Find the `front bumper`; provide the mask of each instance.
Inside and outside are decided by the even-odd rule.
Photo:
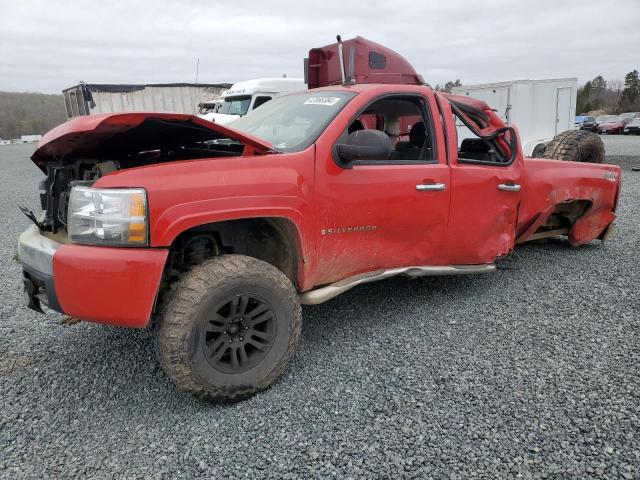
[[[50,239],[41,234],[34,224],[20,235],[18,247],[18,252],[23,268],[23,280],[27,305],[34,310],[42,312],[41,303],[57,311],[62,313],[55,291],[53,280],[53,256],[61,244]]]
[[[118,248],[58,243],[42,235],[34,225],[20,236],[19,253],[24,272],[26,296],[31,302],[30,307],[37,310],[41,302],[62,313],[85,320],[127,327],[146,327],[153,310],[168,253],[167,249],[143,248]]]

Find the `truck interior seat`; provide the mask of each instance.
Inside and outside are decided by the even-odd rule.
[[[461,143],[458,154],[458,158],[466,159],[488,161],[496,161],[493,149],[490,143],[479,138],[466,138]]]
[[[402,141],[397,144],[391,158],[395,160],[407,160],[430,159],[430,149],[427,140],[425,127],[424,123],[420,121],[415,123],[411,128],[409,132],[409,141]]]
[[[362,122],[360,120],[356,119],[351,124],[348,128],[348,134],[350,134],[356,131],[363,130],[364,130],[364,126]]]

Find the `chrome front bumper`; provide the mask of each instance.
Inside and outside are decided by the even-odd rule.
[[[54,310],[61,311],[55,292],[53,273],[53,256],[61,244],[42,235],[36,226],[32,225],[19,236],[18,253],[23,269],[23,279],[25,291],[25,300],[29,308],[41,312],[40,303],[44,303]]]

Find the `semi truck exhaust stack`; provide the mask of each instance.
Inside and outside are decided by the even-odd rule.
[[[342,85],[346,85],[347,84],[346,79],[344,63],[343,46],[341,38],[340,34],[339,36],[338,34],[336,38],[337,40],[338,48],[339,64],[340,68],[341,80]]]

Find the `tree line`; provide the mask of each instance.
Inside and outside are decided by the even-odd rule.
[[[22,135],[33,134],[43,134],[54,127],[64,122],[66,118],[63,96],[52,94],[5,92],[0,92],[0,139],[7,139],[18,138]]]
[[[626,74],[623,82],[619,80],[605,80],[600,74],[579,88],[577,93],[576,114],[614,114],[628,112],[640,112],[640,81],[638,69],[634,70]]]

